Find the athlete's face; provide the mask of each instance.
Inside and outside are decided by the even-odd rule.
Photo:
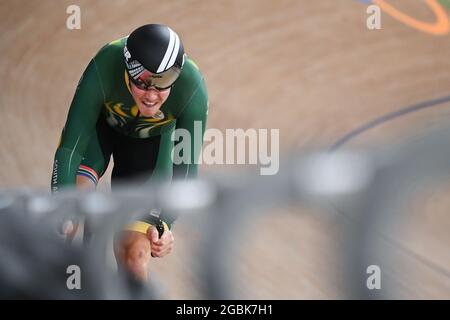
[[[154,116],[160,109],[162,105],[167,99],[170,93],[171,88],[166,89],[162,90],[158,90],[154,88],[150,88],[149,90],[143,90],[137,87],[131,82],[130,84],[131,92],[141,114],[147,117]]]

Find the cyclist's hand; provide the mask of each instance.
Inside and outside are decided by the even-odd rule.
[[[66,220],[61,224],[60,229],[60,233],[64,238],[65,236],[66,241],[70,243],[72,241],[76,234],[78,229],[78,224],[76,221],[70,220]]]
[[[160,239],[159,234],[157,228],[151,225],[147,232],[147,236],[151,243],[151,252],[153,257],[163,257],[168,254],[173,250],[174,240],[173,233],[169,230],[164,230],[164,231]]]
[[[65,220],[61,226],[61,231],[62,235],[68,236],[69,235],[73,233],[75,228],[73,222],[70,220]]]

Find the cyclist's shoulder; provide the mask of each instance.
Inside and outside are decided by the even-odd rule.
[[[174,88],[177,91],[182,92],[190,96],[193,92],[198,90],[200,88],[205,88],[204,77],[195,61],[187,56],[181,73],[179,79],[178,79]]]
[[[175,107],[174,113],[179,117],[182,113],[186,114],[186,110],[190,114],[199,112],[203,113],[208,103],[208,94],[204,79],[199,67],[193,59],[186,57],[182,72],[177,80],[168,100],[169,104]]]
[[[123,55],[123,49],[125,45],[126,37],[122,37],[124,38],[117,39],[110,42],[104,45],[96,54],[94,58],[97,63],[101,63],[105,61],[108,62],[112,60],[122,59]]]
[[[95,70],[99,76],[102,82],[108,82],[115,83],[115,78],[119,75],[123,75],[124,65],[123,53],[123,49],[125,45],[126,37],[124,37],[110,42],[104,45],[95,55],[91,60],[91,64],[96,66],[95,68],[90,70]]]
[[[187,56],[186,55],[185,63],[183,67],[183,72],[182,70],[181,76],[187,78],[192,81],[192,80],[197,81],[203,81],[203,76],[198,65],[191,57]]]

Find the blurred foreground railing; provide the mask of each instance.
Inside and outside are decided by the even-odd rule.
[[[141,187],[122,186],[109,193],[86,193],[69,190],[54,195],[29,189],[0,191],[0,298],[120,299],[159,298],[157,288],[140,287],[107,268],[105,254],[112,234],[135,217],[140,210],[151,208],[162,208],[178,216],[202,215],[205,226],[199,259],[201,268],[199,277],[204,283],[204,297],[212,299],[239,299],[236,293],[234,271],[239,261],[230,258],[238,249],[238,242],[233,240],[243,229],[246,221],[271,213],[272,209],[287,205],[307,204],[331,215],[341,212],[359,221],[347,230],[346,250],[340,254],[346,266],[347,298],[393,298],[388,286],[382,290],[368,290],[366,267],[376,262],[383,271],[384,260],[376,258],[379,253],[374,245],[387,229],[405,220],[405,207],[416,189],[410,186],[442,183],[450,178],[450,130],[442,129],[429,134],[420,141],[406,142],[399,147],[388,146],[357,151],[307,152],[292,155],[280,165],[280,172],[273,176],[259,176],[249,173],[205,174],[202,179],[190,182],[175,182],[170,185]],[[57,227],[66,217],[90,218],[96,235],[90,245],[84,247],[68,246],[57,236]],[[66,267],[72,264],[79,265],[83,271],[83,291],[69,291],[66,286]],[[435,268],[445,279],[450,280],[449,267],[430,264],[429,268]]]

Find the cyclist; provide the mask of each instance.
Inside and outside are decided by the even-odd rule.
[[[140,183],[148,181],[192,178],[197,174],[197,161],[206,125],[208,106],[207,91],[203,77],[195,63],[185,54],[183,45],[177,33],[167,26],[158,24],[149,24],[137,28],[128,36],[111,42],[103,47],[89,63],[78,84],[55,156],[51,184],[53,192],[58,192],[62,187],[75,185],[79,188],[94,189],[107,168],[112,154],[114,161],[111,183],[112,187],[118,182],[134,180]],[[171,230],[172,218],[162,212],[158,217],[150,207],[146,215],[127,226],[115,239],[115,253],[119,268],[127,270],[137,279],[145,281],[148,277],[148,267],[151,256],[162,257],[172,252],[174,239]],[[172,135],[177,128],[187,130],[190,134],[190,150],[184,150],[180,153],[188,152],[190,160],[179,164],[174,163],[171,153],[175,146],[183,141],[173,141]],[[71,237],[77,228],[76,224],[65,229]],[[195,137],[194,128],[201,125],[201,137]]]

